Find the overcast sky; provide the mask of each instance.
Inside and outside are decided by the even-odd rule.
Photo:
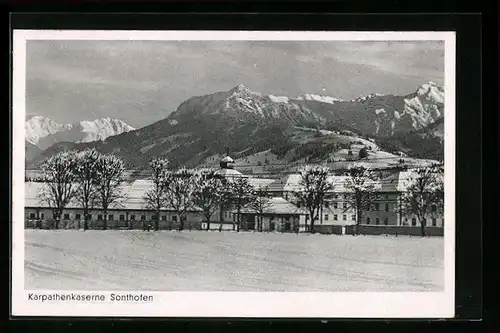
[[[348,99],[377,92],[403,95],[414,92],[421,84],[430,81],[444,84],[444,42],[345,42],[341,41],[317,42],[177,41],[39,41],[27,41],[27,88],[26,96],[27,116],[42,115],[61,123],[72,123],[104,117],[118,118],[135,127],[143,126],[164,118],[177,108],[179,104],[190,97],[228,90],[241,83],[255,91],[293,97],[306,93],[313,93]]]

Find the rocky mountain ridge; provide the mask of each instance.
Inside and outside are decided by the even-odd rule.
[[[432,131],[425,132],[426,128],[443,118],[444,100],[444,88],[431,82],[417,88],[414,93],[403,96],[372,94],[350,101],[343,101],[339,99],[304,95],[298,98],[270,95],[254,92],[240,84],[227,91],[189,98],[165,119],[139,129],[108,137],[103,140],[86,143],[58,143],[46,150],[30,163],[34,167],[50,156],[61,150],[73,149],[81,150],[91,146],[105,153],[114,153],[124,160],[128,168],[145,168],[152,157],[165,157],[171,161],[171,167],[184,166],[194,167],[205,164],[228,152],[240,159],[267,151],[275,155],[281,163],[331,160],[337,162],[351,158],[348,150],[358,150],[369,140],[375,143],[371,157],[382,156],[386,159],[397,161],[402,153],[411,156],[418,145],[429,145],[430,149],[418,152],[418,158],[438,159],[442,152],[442,142],[437,141]]]

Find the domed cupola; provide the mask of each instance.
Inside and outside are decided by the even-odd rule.
[[[225,157],[221,159],[220,163],[220,167],[223,169],[233,169],[234,160],[230,157],[229,156],[225,156]]]

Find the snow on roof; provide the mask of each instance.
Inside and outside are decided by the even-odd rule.
[[[270,184],[269,189],[272,192],[292,192],[300,190],[302,188],[299,184],[301,179],[300,174],[290,174]],[[333,192],[337,192],[341,193],[351,191],[346,187],[349,176],[330,176],[328,179],[329,182],[334,184]],[[378,181],[381,185],[380,192],[393,192],[397,191],[398,180],[398,176],[397,174],[385,179]]]
[[[270,188],[268,187],[277,180],[273,179],[257,178],[256,178],[249,178],[249,182],[252,187],[257,188],[262,187],[266,187]]]
[[[226,156],[220,160],[222,161],[220,162],[233,163],[234,163],[234,161],[231,157],[227,156]]]
[[[234,169],[229,169],[223,168],[225,169],[220,169],[216,171],[216,174],[221,175],[225,177],[249,177],[245,175],[244,175],[240,172]]]
[[[263,211],[264,214],[291,215],[307,215],[307,212],[303,209],[298,207],[281,197],[268,198],[265,209]],[[241,213],[257,213],[250,207],[246,206],[241,209]],[[233,212],[237,212],[234,209]]]
[[[137,180],[130,183],[123,183],[121,186],[124,198],[120,202],[114,203],[110,206],[110,209],[142,210],[147,209],[145,206],[145,202],[143,198],[146,193],[152,186],[152,182],[149,180]],[[25,207],[48,207],[48,205],[40,200],[38,194],[46,183],[36,182],[25,182]],[[66,208],[81,208],[81,205],[73,199],[67,206]],[[199,211],[199,208],[195,207],[191,211]],[[171,210],[171,208],[163,207],[166,210]]]

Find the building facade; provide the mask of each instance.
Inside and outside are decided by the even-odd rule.
[[[234,161],[227,155],[220,162],[220,168],[217,173],[229,181],[242,177],[247,179],[253,189],[266,188],[269,195],[269,203],[261,215],[250,207],[242,207],[240,219],[240,230],[291,232],[306,231],[310,225],[310,218],[307,211],[296,202],[294,193],[300,189],[300,174],[290,174],[277,179],[250,177],[234,169]],[[123,184],[124,199],[118,203],[112,204],[106,215],[99,208],[91,210],[88,222],[90,228],[102,228],[105,220],[109,228],[141,229],[155,223],[157,217],[156,212],[146,207],[143,197],[152,184],[150,180],[135,180]],[[395,173],[381,180],[376,198],[368,209],[362,211],[360,224],[367,226],[421,226],[416,216],[406,216],[401,209],[401,194],[405,189],[405,181],[409,176],[408,171]],[[332,176],[327,180],[334,184],[333,190],[327,193],[325,201],[315,221],[315,225],[350,226],[357,224],[358,217],[349,200],[349,191],[346,185],[347,176]],[[25,186],[25,218],[27,227],[49,227],[53,222],[53,211],[39,199],[38,195],[44,183],[26,181]],[[235,230],[238,217],[234,205],[229,203],[221,206],[214,214],[210,226],[210,230]],[[63,211],[61,228],[82,228],[84,223],[83,218],[83,209],[73,200]],[[161,208],[159,225],[161,229],[177,229],[180,223],[178,213],[167,207]],[[207,229],[208,225],[204,220],[201,209],[193,208],[187,212],[185,228]],[[426,222],[427,226],[440,227],[444,226],[444,218],[435,207]]]

